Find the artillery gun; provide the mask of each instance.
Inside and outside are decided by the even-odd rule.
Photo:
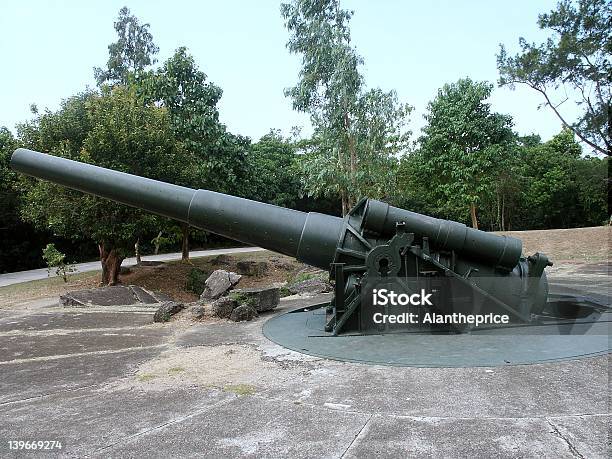
[[[408,298],[416,292],[432,292],[433,307],[409,305],[392,306],[398,312],[413,313],[419,317],[431,310],[444,314],[455,313],[476,314],[506,314],[512,323],[531,323],[538,320],[547,304],[548,289],[545,268],[553,264],[541,252],[527,257],[522,256],[522,243],[519,239],[483,232],[452,221],[438,219],[401,209],[373,199],[363,199],[343,218],[313,212],[307,213],[206,190],[196,190],[24,149],[18,149],[12,155],[11,166],[14,170],[77,190],[155,213],[228,238],[293,257],[307,264],[327,270],[335,283],[334,298],[327,306],[326,331],[334,335],[345,333],[382,333],[406,330],[411,324],[376,321],[376,311],[389,311],[388,305],[381,308],[375,304],[373,292],[393,289],[406,293]]]

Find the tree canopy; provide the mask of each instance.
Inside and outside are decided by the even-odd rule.
[[[101,93],[86,92],[65,100],[58,111],[41,114],[32,121],[20,126],[20,140],[29,148],[67,158],[156,179],[163,179],[177,174],[173,170],[178,166],[172,159],[180,153],[171,130],[167,111],[152,105],[142,105],[132,89],[122,86],[112,88],[104,87]],[[116,270],[125,256],[130,253],[134,243],[141,235],[152,232],[158,227],[157,218],[145,212],[61,187],[45,181],[31,180],[25,194],[22,212],[24,218],[43,229],[49,229],[55,234],[77,240],[85,238],[95,241],[99,246],[100,253],[111,256],[114,264],[103,267],[109,271],[103,282],[110,283],[116,282]]]
[[[109,56],[106,69],[94,68],[94,75],[99,85],[106,82],[113,84],[119,83],[123,84],[127,83],[130,75],[138,76],[149,66],[156,62],[155,56],[160,49],[153,43],[153,36],[149,30],[150,24],[141,24],[137,17],[133,15],[127,7],[123,7],[119,12],[118,20],[113,24],[118,36],[117,42],[111,43],[108,48]]]
[[[500,75],[499,84],[512,87],[516,84],[525,84],[542,95],[546,105],[557,115],[565,127],[573,131],[577,137],[591,147],[594,151],[608,155],[612,153],[612,6],[608,0],[562,0],[553,11],[539,16],[538,23],[539,27],[552,33],[550,38],[543,44],[528,43],[523,37],[519,39],[520,53],[510,56],[502,44],[497,58]],[[554,101],[554,89],[565,88],[564,94],[577,93],[577,104],[582,109],[579,118],[573,121],[562,115],[560,105],[566,101]]]
[[[468,78],[444,86],[429,104],[425,118],[427,122],[420,140],[419,164],[413,172],[424,192],[429,193],[437,204],[437,211],[449,218],[462,220],[469,210],[473,228],[478,228],[477,208],[489,195],[494,194],[508,156],[511,151],[511,144],[513,140],[512,121],[509,116],[492,112],[490,104],[485,101],[490,97],[493,86],[485,82],[475,82]]]
[[[297,85],[286,90],[285,94],[291,98],[294,109],[310,114],[315,133],[311,141],[307,142],[301,163],[307,192],[314,196],[340,196],[344,214],[366,193],[373,193],[375,197],[386,196],[390,176],[397,162],[395,157],[406,145],[409,133],[401,131],[412,108],[399,102],[394,91],[384,92],[378,89],[367,91],[359,68],[363,61],[351,43],[349,24],[353,12],[341,9],[338,0],[297,0],[281,5],[281,13],[290,36],[287,46],[289,51],[302,56],[302,64]]]

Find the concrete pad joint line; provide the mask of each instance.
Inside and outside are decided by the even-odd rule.
[[[101,333],[125,331],[138,331],[144,328],[153,329],[158,328],[150,324],[149,324],[138,327],[131,326],[111,328],[113,327],[107,328],[60,329],[36,330],[19,330],[19,329],[2,332],[0,332],[0,337],[19,336],[39,336],[62,335],[90,333]]]
[[[122,438],[116,442],[97,449],[91,453],[95,454],[124,443],[129,443],[131,440],[158,430],[162,430],[168,426],[176,424],[204,413],[214,408],[228,403],[234,399],[232,398],[228,398],[196,411],[196,412],[174,419],[142,431]]]
[[[8,401],[4,402],[0,402],[0,406],[4,406],[13,404],[24,403],[28,403],[31,401],[40,399],[51,396],[56,396],[59,394],[67,392],[73,392],[95,388],[101,387],[107,384],[105,383],[99,383],[80,387],[63,389],[56,392],[51,392],[21,399]]]
[[[584,457],[570,441],[570,440],[563,435],[555,424],[547,417],[545,417],[547,422],[553,430],[552,434],[563,440],[567,445],[569,450],[573,457],[580,459],[584,459]]]
[[[70,354],[36,357],[25,359],[16,359],[8,361],[0,362],[0,366],[3,365],[17,364],[40,361],[48,361],[59,360],[67,358],[95,355],[99,355],[114,354],[133,351],[151,349],[168,347],[168,344],[158,344],[160,345],[145,346],[141,346],[126,348],[110,350],[96,351]]]
[[[342,458],[346,455],[349,450],[357,441],[366,428],[366,427],[374,416],[374,414],[371,414],[358,432],[340,457],[341,458]]]

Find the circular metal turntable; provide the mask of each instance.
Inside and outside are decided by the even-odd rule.
[[[460,367],[499,366],[540,363],[581,358],[609,353],[611,349],[609,336],[612,329],[612,311],[605,297],[600,297],[596,303],[592,298],[559,296],[554,300],[562,306],[570,298],[587,306],[594,304],[596,312],[580,319],[545,321],[536,325],[523,325],[501,328],[484,328],[474,329],[467,333],[432,333],[414,332],[358,335],[354,334],[335,336],[325,332],[326,310],[324,306],[303,307],[277,316],[267,321],[263,328],[264,335],[273,342],[292,350],[310,355],[337,360],[386,365],[424,367]]]

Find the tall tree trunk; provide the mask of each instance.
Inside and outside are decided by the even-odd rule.
[[[503,231],[503,227],[502,220],[501,212],[500,195],[499,190],[496,194],[497,214],[497,222],[499,230]]]
[[[155,246],[154,250],[154,254],[157,255],[158,255],[160,247],[160,243],[163,232],[164,231],[160,231],[157,236],[154,240],[154,246]]]
[[[351,124],[349,114],[345,112],[344,119],[344,125],[346,133],[349,153],[349,182],[354,190],[356,188],[357,160],[355,141],[353,136],[350,131]],[[347,213],[355,204],[355,197],[352,193],[348,193],[348,206]]]
[[[136,242],[134,247],[135,249],[135,255],[137,264],[140,264],[142,260],[141,259],[141,255],[139,243],[139,237]]]
[[[118,283],[118,278],[123,258],[119,253],[117,249],[111,245],[104,242],[102,242],[98,245],[102,270],[102,276],[100,286],[115,285]]]
[[[502,231],[505,231],[505,197],[502,193],[502,200],[501,217],[501,221]]]
[[[344,190],[341,191],[342,211],[342,216],[344,216],[348,213],[349,207],[346,190],[345,192]]]
[[[470,205],[470,211],[472,223],[472,227],[475,229],[478,229],[478,224],[476,212],[476,207],[475,203],[472,202]]]
[[[189,261],[189,225],[186,223],[181,223],[182,237],[182,262]]]

